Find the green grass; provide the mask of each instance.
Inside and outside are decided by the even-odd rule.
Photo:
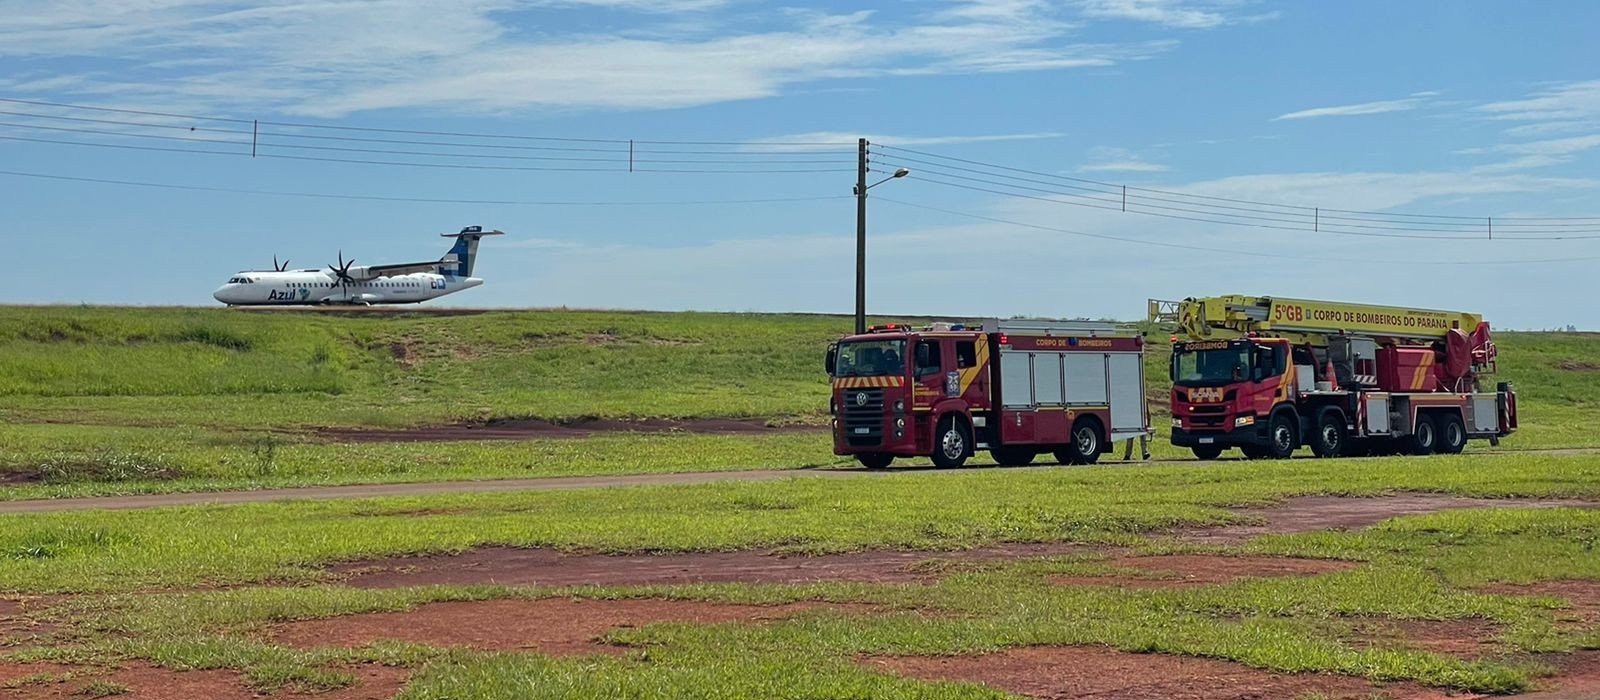
[[[17,658],[107,663],[139,658],[174,669],[234,668],[262,692],[316,692],[350,685],[350,663],[381,663],[415,670],[406,699],[584,697],[1001,697],[973,684],[917,682],[871,671],[856,660],[873,655],[977,653],[1033,644],[1079,644],[1227,659],[1268,670],[1326,672],[1492,693],[1526,690],[1547,670],[1516,655],[1600,648],[1600,629],[1573,624],[1562,599],[1485,594],[1475,586],[1568,579],[1600,580],[1600,514],[1591,510],[1499,508],[1399,518],[1362,531],[1267,536],[1236,547],[1238,552],[1337,558],[1359,567],[1306,579],[1255,580],[1170,590],[1056,585],[1050,576],[1108,571],[1097,555],[979,565],[923,564],[945,577],[933,584],[719,585],[546,588],[438,587],[361,591],[335,585],[323,567],[334,562],[504,544],[600,552],[765,550],[813,553],[889,548],[947,551],[1007,542],[1098,542],[1156,552],[1198,549],[1164,536],[1172,528],[1237,522],[1230,506],[1261,505],[1298,494],[1369,495],[1403,490],[1494,497],[1600,497],[1600,455],[1516,453],[1524,448],[1600,446],[1592,426],[1600,384],[1600,341],[1584,334],[1501,334],[1501,376],[1519,386],[1523,428],[1495,454],[1477,445],[1461,457],[1154,465],[1078,469],[923,472],[862,479],[795,479],[776,482],[0,516],[0,593],[71,595],[33,618],[64,625],[36,646],[4,650]],[[306,431],[316,426],[391,427],[504,417],[759,417],[819,424],[826,417],[822,348],[849,326],[845,317],[544,311],[369,317],[223,310],[0,307],[0,475],[0,498],[251,488],[298,485],[786,467],[837,464],[819,433],[726,436],[615,434],[566,441],[338,444],[319,441]],[[259,636],[273,622],[412,608],[432,601],[547,596],[676,598],[766,604],[810,600],[871,604],[871,611],[817,610],[763,625],[659,624],[611,632],[610,641],[634,646],[622,657],[555,658],[382,643],[356,649],[289,649]],[[1352,645],[1343,637],[1352,622],[1369,619],[1488,620],[1512,656],[1467,661],[1402,647]],[[1153,419],[1160,432],[1167,416],[1163,342],[1148,357]],[[1158,435],[1156,456],[1177,455]],[[109,679],[91,693],[115,694]]]
[[[403,314],[254,313],[220,309],[83,307],[0,307],[0,415],[17,422],[35,421],[254,429],[327,425],[391,426],[497,417],[820,416],[825,412],[827,386],[820,361],[825,345],[850,329],[849,317],[805,315],[549,311],[507,311],[462,316]],[[1549,430],[1532,443],[1600,445],[1580,433],[1555,428],[1571,421],[1542,419],[1547,410],[1562,419],[1600,405],[1600,338],[1590,334],[1501,333],[1501,379],[1518,384],[1527,431]],[[1163,418],[1167,392],[1165,341],[1154,328],[1147,372],[1152,403]]]
[[[0,425],[0,472],[18,480],[0,489],[0,500],[57,497],[230,490],[350,484],[769,469],[777,470],[841,464],[825,434],[812,431],[750,435],[614,433],[584,438],[556,438],[520,441],[324,443],[291,434],[221,433],[196,429],[53,425]]]
[[[1065,470],[925,472],[870,478],[320,502],[0,517],[0,592],[79,594],[36,617],[67,623],[63,631],[18,658],[108,662],[135,657],[175,669],[237,668],[259,690],[317,691],[353,683],[349,663],[382,663],[415,669],[406,698],[637,697],[999,697],[993,690],[969,684],[926,684],[872,671],[855,660],[878,655],[978,653],[1038,644],[1088,644],[1139,652],[1215,657],[1280,672],[1326,672],[1492,693],[1526,690],[1546,670],[1510,657],[1469,661],[1404,647],[1352,645],[1340,636],[1348,621],[1369,619],[1486,620],[1501,626],[1501,643],[1518,655],[1600,647],[1600,630],[1564,623],[1563,602],[1542,597],[1494,595],[1471,590],[1484,583],[1600,578],[1591,547],[1600,535],[1600,512],[1573,508],[1495,508],[1399,518],[1364,531],[1272,536],[1241,545],[1238,551],[1338,558],[1359,563],[1355,569],[1308,578],[1248,580],[1222,585],[1151,590],[1053,584],[1051,575],[1107,571],[1095,554],[964,566],[923,564],[944,577],[933,584],[826,583],[799,585],[718,584],[570,588],[436,587],[360,590],[334,585],[320,567],[331,562],[495,544],[606,552],[660,552],[753,549],[830,552],[886,547],[946,551],[1004,542],[1096,541],[1162,552],[1187,547],[1163,538],[1168,528],[1238,522],[1228,508],[1308,494],[1371,495],[1397,490],[1503,497],[1600,497],[1600,455],[1501,454],[1450,458],[1131,466]],[[536,654],[447,651],[406,644],[302,650],[273,645],[260,632],[276,622],[409,609],[432,601],[551,597],[672,598],[762,604],[810,600],[870,604],[871,610],[817,610],[767,624],[657,624],[611,632],[609,641],[634,647],[622,657],[547,658]]]
[[[826,344],[849,328],[849,318],[808,315],[518,311],[452,316],[412,313],[389,315],[245,312],[221,309],[72,307],[0,307],[0,499],[385,482],[808,466],[834,463],[824,435],[701,437],[634,435],[523,443],[426,443],[363,445],[317,443],[305,432],[317,426],[390,427],[515,417],[759,417],[787,422],[824,424],[827,386],[819,361]],[[1600,341],[1586,334],[1501,334],[1502,378],[1517,382],[1521,397],[1523,429],[1500,448],[1600,447],[1600,434],[1588,428],[1600,390]],[[1166,443],[1166,351],[1159,331],[1147,360],[1156,458],[1188,457]]]
[[[252,313],[221,309],[165,309],[0,307],[0,392],[8,418],[126,425],[199,426],[258,429],[326,425],[371,426],[445,422],[490,417],[817,416],[826,410],[821,358],[827,342],[849,328],[848,318],[814,316],[617,312],[526,311],[443,317],[424,313],[374,316],[309,313]]]
[[[1513,455],[1282,462],[1025,471],[987,470],[901,474],[892,478],[798,479],[768,483],[443,496],[344,502],[304,502],[105,513],[64,513],[0,517],[0,590],[124,590],[147,587],[316,579],[316,566],[329,561],[500,544],[600,551],[691,551],[772,547],[811,552],[887,547],[922,549],[964,548],[997,542],[1070,541],[1126,543],[1163,528],[1235,521],[1225,507],[1303,494],[1370,494],[1399,490],[1490,496],[1570,496],[1600,498],[1600,456]]]
[[[532,675],[551,697],[584,694],[596,683],[618,688],[657,688],[671,696],[712,678],[733,697],[760,697],[772,676],[839,691],[914,695],[925,687],[869,673],[847,662],[858,655],[973,652],[1027,644],[1102,644],[1124,649],[1222,657],[1277,671],[1322,670],[1495,692],[1527,687],[1531,671],[1494,662],[1468,663],[1415,651],[1351,649],[1329,636],[1328,621],[1354,616],[1437,619],[1486,618],[1507,625],[1507,641],[1528,651],[1562,651],[1597,641],[1556,627],[1550,601],[1462,593],[1450,584],[1528,579],[1525,569],[1503,565],[1507,537],[1546,561],[1542,576],[1596,577],[1591,555],[1563,543],[1586,540],[1597,528],[1594,512],[1568,509],[1529,511],[1509,509],[1452,513],[1396,520],[1369,533],[1328,533],[1264,539],[1250,549],[1366,561],[1363,569],[1306,580],[1258,581],[1174,592],[1062,587],[1045,582],[1051,572],[1081,572],[1092,560],[1040,561],[954,571],[939,586],[844,584],[800,586],[696,586],[552,591],[480,588],[437,588],[361,591],[329,586],[242,589],[82,598],[87,651],[57,644],[49,655],[95,654],[149,659],[176,668],[242,668],[261,687],[313,687],[341,681],[331,664],[391,658],[395,650],[296,652],[238,636],[267,622],[406,608],[428,601],[555,595],[677,597],[764,603],[814,599],[881,604],[887,612],[864,619],[818,616],[758,628],[667,625],[614,635],[619,642],[651,645],[651,665],[472,654],[442,662],[437,655],[413,654],[412,664],[428,665],[411,692],[510,697],[518,690],[496,685]],[[1416,460],[1282,463],[1268,467],[1135,467],[1054,472],[983,472],[916,474],[846,483],[819,481],[617,490],[580,494],[529,494],[14,517],[4,519],[0,586],[12,591],[130,591],[170,585],[317,582],[319,563],[365,556],[454,549],[487,543],[637,551],[771,547],[823,551],[889,546],[952,549],[1003,541],[1075,540],[1137,544],[1160,528],[1229,521],[1222,504],[1253,503],[1300,493],[1375,494],[1388,486],[1480,495],[1600,496],[1600,457],[1483,457],[1430,461],[1430,471],[1412,470]],[[933,618],[893,612],[909,608],[945,611]],[[752,652],[729,660],[729,647]],[[948,692],[987,693],[966,685]]]

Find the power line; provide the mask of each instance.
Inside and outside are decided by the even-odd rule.
[[[1279,230],[1368,237],[1449,240],[1484,240],[1492,238],[1489,229],[1421,228],[1414,226],[1391,226],[1319,221],[1311,216],[1219,205],[1194,205],[1257,212],[1256,215],[1147,203],[1144,198],[1167,203],[1175,200],[1129,195],[1114,199],[980,178],[949,172],[940,167],[913,169],[913,179],[943,186],[1074,206],[1197,222]],[[1524,228],[1511,235],[1499,236],[1500,240],[1583,240],[1600,238],[1600,229],[1559,228],[1555,229]],[[950,178],[1006,189],[995,189],[937,179]],[[1049,182],[994,173],[993,177],[1003,177],[1044,184]],[[1072,198],[1068,200],[1025,194],[1016,190]],[[897,159],[881,163],[891,168],[904,166]],[[886,169],[874,171],[887,174]]]
[[[1235,255],[1328,262],[1342,262],[1368,264],[1374,263],[1412,266],[1421,265],[1464,266],[1513,264],[1532,264],[1600,260],[1600,256],[1592,257],[1565,257],[1561,258],[1482,261],[1397,260],[1380,257],[1365,259],[1302,256],[1246,250],[1220,250],[1215,247],[1204,247],[1158,241],[1151,241],[1028,223],[904,201],[878,196],[876,199],[894,204],[978,220],[1070,235],[1143,245]]]
[[[628,169],[626,161],[616,161],[615,167],[518,166],[361,159],[273,153],[259,153],[254,156],[244,151],[226,151],[188,148],[175,148],[26,137],[0,134],[0,139],[49,144],[150,151],[234,156],[248,158],[252,157],[336,163],[451,169],[496,171],[579,172],[602,172],[625,173],[629,172],[723,174],[799,174],[833,172],[845,172],[844,168],[640,168]],[[153,135],[137,135],[142,137],[248,146],[248,142],[234,142]]]
[[[119,137],[251,145],[258,154],[264,148],[449,158],[573,162],[630,163],[629,151],[622,149],[583,148],[426,141],[406,139],[384,139],[271,132],[260,133],[230,129],[219,129],[123,120],[70,117],[0,110],[3,114],[35,119],[54,119],[143,128],[161,128],[252,136],[251,141],[184,137],[124,131],[78,128],[31,123],[0,122],[0,126]],[[723,151],[669,149],[639,152],[630,161],[637,164],[682,165],[779,165],[783,166],[824,164],[849,165],[853,160],[817,157],[838,153],[799,152],[781,153],[751,153]],[[287,143],[278,142],[279,138],[290,139],[312,139],[324,142],[385,143],[492,150],[577,152],[611,154],[607,156],[576,156],[514,155],[410,150]],[[653,157],[659,154],[681,154],[717,156],[705,158]]]
[[[1136,213],[1178,220],[1290,231],[1317,232],[1310,228],[1301,226],[1285,226],[1272,224],[1222,220],[1145,211],[1119,206],[1109,206],[1057,199],[1005,190],[1000,190],[939,180],[925,175],[914,175],[915,180],[949,187],[1045,202],[1091,208],[1120,213]],[[1319,233],[1354,236],[1448,240],[1486,240],[1480,236],[1428,236],[1408,234],[1386,234],[1365,232],[1343,231],[1324,227]],[[1000,186],[1021,187],[1001,184]],[[1063,194],[1046,191],[1042,191],[1053,194]]]
[[[239,141],[217,138],[200,138],[173,136],[158,134],[142,134],[93,129],[22,124],[7,122],[0,122],[0,127],[7,127],[58,132],[77,133],[174,141],[225,144],[249,146],[250,141]]]
[[[174,124],[161,124],[124,120],[103,119],[57,115],[40,114],[28,112],[0,111],[0,115],[79,122],[141,127],[175,129],[194,132],[221,133],[250,135],[251,131],[245,130],[190,126]]]
[[[172,113],[156,111],[69,104],[11,98],[0,98],[0,102],[4,102],[61,108],[141,115],[146,116],[157,116],[182,119],[189,119],[246,124],[252,124],[252,120],[233,118],[214,117]]]
[[[576,200],[559,201],[527,200],[466,199],[367,195],[236,188],[75,176],[5,170],[0,170],[0,175],[27,178],[174,190],[291,197],[412,203],[532,206],[672,206],[695,205],[730,205],[805,202],[848,199],[849,195],[828,195],[797,197],[708,200]]]
[[[854,143],[842,141],[758,141],[752,142],[685,140],[636,140],[613,138],[561,137],[498,133],[428,130],[321,124],[288,121],[258,120],[86,105],[0,97],[0,102],[66,109],[219,122],[304,129],[319,129],[340,131],[517,140],[626,145],[635,144],[670,145],[735,146],[743,148],[844,147]]]
[[[237,156],[247,156],[250,154],[233,151],[222,151],[198,149],[190,149],[122,144],[99,143],[46,139],[6,135],[0,134],[0,139],[19,141],[65,145],[112,148],[131,150],[222,155]]]
[[[1101,193],[1121,192],[1124,187],[1131,193],[1145,192],[1180,197],[1220,202],[1295,210],[1303,212],[1325,212],[1383,217],[1447,219],[1463,222],[1488,221],[1491,217],[1485,216],[1433,215],[1324,208],[1249,200],[1125,185],[1032,170],[883,144],[874,144],[875,148],[912,154],[986,168],[1033,175],[1057,180],[1099,186]],[[1497,226],[1504,220],[1508,224],[1519,222],[1569,221],[1589,221],[1600,222],[1600,217],[1492,217]],[[985,173],[997,177],[999,173]],[[956,167],[946,164],[941,164],[945,167]]]

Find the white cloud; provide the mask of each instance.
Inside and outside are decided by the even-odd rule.
[[[769,97],[797,85],[831,79],[890,75],[1009,72],[1110,65],[1160,54],[1175,45],[1169,41],[1113,45],[1072,43],[1074,27],[1052,3],[1023,0],[954,0],[913,20],[880,20],[871,12],[829,13],[804,9],[773,13],[750,27],[733,26],[739,16],[697,24],[720,0],[461,0],[444,4],[427,0],[274,0],[248,8],[233,0],[13,0],[0,15],[0,55],[39,58],[83,57],[116,66],[104,75],[82,75],[66,94],[125,104],[172,105],[229,110],[275,108],[287,113],[332,117],[367,110],[421,106],[467,112],[537,109],[663,109]],[[631,14],[625,29],[546,31],[534,21],[575,6],[599,6]]]
[[[1504,162],[1478,166],[1475,170],[1485,172],[1500,172],[1553,166],[1572,162],[1577,154],[1600,147],[1600,133],[1581,136],[1516,143],[1511,143],[1485,147],[1466,149],[1458,152],[1465,154],[1510,154],[1518,157]]]
[[[1494,119],[1522,121],[1547,121],[1593,119],[1600,116],[1600,80],[1556,84],[1539,91],[1524,99],[1494,102],[1478,106],[1476,110],[1487,114]]]
[[[1490,147],[1468,149],[1460,152],[1464,153],[1503,153],[1552,156],[1566,155],[1600,147],[1600,134],[1499,145]]]
[[[1570,292],[1570,275],[1584,269],[1598,244],[1385,240],[1383,257],[1395,265],[1352,265],[1370,245],[1339,245],[1355,239],[1162,219],[1013,198],[988,198],[966,203],[937,199],[945,190],[906,187],[877,200],[868,264],[868,308],[872,313],[937,314],[972,318],[1017,314],[1141,318],[1144,299],[1227,293],[1274,293],[1450,308],[1460,305],[1459,284],[1466,270],[1494,270],[1500,292],[1472,303],[1503,325],[1549,324],[1542,314],[1577,314],[1561,322],[1600,323],[1600,315],[1584,306],[1555,310],[1546,301]],[[655,309],[787,310],[847,313],[851,307],[853,238],[776,223],[767,225],[764,236],[687,245],[634,245],[594,243],[602,237],[573,232],[585,245],[522,258],[484,258],[485,275],[504,298],[526,303],[635,308],[642,302]],[[1380,210],[1449,198],[1521,192],[1593,191],[1599,181],[1438,172],[1398,173],[1269,173],[1166,187],[1195,194],[1365,210]],[[897,198],[1045,228],[971,220],[902,206]],[[1435,266],[1427,262],[1559,259],[1571,256],[1572,262],[1481,267]],[[940,285],[953,274],[976,280],[1028,280],[1029,294],[1018,295],[1012,284]],[[1078,236],[1046,228],[1073,230],[1130,240]],[[1131,240],[1201,247],[1177,249],[1137,244]],[[1475,208],[1457,204],[1453,213],[1478,214]],[[1258,257],[1257,253],[1294,256],[1294,260]],[[1241,274],[1250,280],[1250,289],[1236,287]],[[983,248],[983,256],[966,255],[976,244]]]
[[[1593,131],[1600,131],[1600,120],[1559,120],[1555,121],[1529,123],[1507,128],[1504,133],[1509,136],[1518,137],[1536,137],[1554,134]]]
[[[1097,147],[1089,151],[1091,162],[1078,168],[1078,172],[1129,172],[1142,173],[1165,172],[1170,168],[1161,164],[1148,162],[1137,154],[1127,149],[1112,147]]]
[[[1415,93],[1410,97],[1394,100],[1380,101],[1307,109],[1283,114],[1273,118],[1273,121],[1335,116],[1355,116],[1407,111],[1413,110],[1426,104],[1430,98],[1440,93],[1433,91]]]
[[[830,150],[855,147],[859,138],[866,138],[871,144],[889,146],[928,146],[1050,139],[1059,138],[1064,134],[1053,132],[1038,132],[1030,133],[914,136],[835,131],[817,131],[753,139],[746,142],[745,150],[768,152]]]
[[[1369,172],[1341,173],[1327,172],[1250,175],[1223,178],[1172,188],[1189,193],[1307,207],[1327,207],[1374,211],[1389,210],[1434,198],[1593,189],[1600,188],[1600,179],[1540,177],[1522,174],[1498,174],[1463,172],[1424,172],[1410,173]],[[1463,215],[1476,215],[1481,212],[1471,211]]]
[[[1179,0],[1081,0],[1078,4],[1083,15],[1088,18],[1122,20],[1152,23],[1167,27],[1190,29],[1207,29],[1231,23],[1259,21],[1275,18],[1276,13],[1241,16],[1233,15],[1229,12],[1243,3],[1235,1],[1217,0],[1199,2]]]

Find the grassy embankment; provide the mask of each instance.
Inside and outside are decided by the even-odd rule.
[[[1475,586],[1563,579],[1600,580],[1600,511],[1565,508],[1462,511],[1392,520],[1371,530],[1270,536],[1237,546],[1235,552],[1303,555],[1359,561],[1358,568],[1318,576],[1167,589],[1058,585],[1050,576],[1108,571],[1098,554],[943,567],[950,575],[932,584],[707,585],[560,589],[442,586],[365,592],[330,584],[319,566],[332,561],[494,544],[604,551],[691,551],[774,548],[817,553],[879,547],[956,549],[1002,542],[1069,541],[1123,545],[1157,553],[1199,549],[1160,534],[1170,528],[1238,521],[1225,507],[1306,494],[1372,495],[1396,489],[1482,496],[1564,496],[1600,500],[1600,455],[1479,454],[1454,457],[1147,466],[1067,470],[906,473],[889,479],[823,480],[555,492],[0,517],[0,592],[79,592],[75,600],[40,615],[68,623],[60,634],[16,654],[88,664],[140,658],[175,669],[234,668],[260,687],[326,688],[352,682],[344,664],[366,661],[411,667],[416,673],[406,698],[643,697],[994,697],[980,686],[923,684],[873,672],[853,662],[863,655],[968,653],[1035,644],[1098,644],[1126,650],[1217,657],[1277,671],[1322,671],[1485,692],[1526,690],[1546,669],[1526,655],[1600,648],[1600,627],[1572,623],[1561,599],[1482,593]],[[814,612],[764,625],[657,624],[611,632],[611,641],[643,646],[621,657],[554,658],[528,653],[487,653],[390,643],[347,649],[301,650],[277,645],[259,633],[269,623],[411,607],[428,601],[551,597],[657,597],[767,603],[801,600],[868,603],[876,609]],[[1469,661],[1411,647],[1351,642],[1350,627],[1368,619],[1480,620],[1495,624],[1505,654]]]
[[[514,418],[746,417],[821,425],[827,388],[819,362],[825,344],[848,327],[848,318],[792,315],[527,311],[466,315],[243,312],[220,309],[38,308],[0,307],[0,498],[346,483],[809,466],[839,463],[822,435],[615,435],[525,442],[328,443],[310,431],[325,426],[389,428]],[[1502,378],[1517,382],[1522,398],[1523,430],[1502,448],[1600,446],[1600,437],[1585,425],[1600,396],[1600,339],[1588,335],[1510,334],[1502,335]],[[1148,360],[1157,456],[1187,456],[1165,444],[1166,361],[1158,333]]]

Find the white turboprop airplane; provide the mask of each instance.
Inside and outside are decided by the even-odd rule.
[[[457,239],[451,249],[438,261],[354,267],[354,259],[345,262],[340,251],[338,265],[302,270],[287,270],[288,261],[279,266],[275,257],[273,271],[244,271],[237,273],[213,293],[215,299],[229,305],[289,305],[352,304],[356,305],[417,303],[481,285],[483,280],[472,276],[479,241],[485,236],[504,234],[497,230],[485,231],[478,225],[440,236]]]

